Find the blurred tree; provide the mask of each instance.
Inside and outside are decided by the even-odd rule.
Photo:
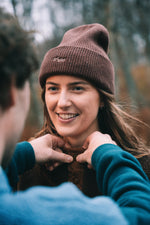
[[[31,30],[33,26],[33,22],[31,14],[32,14],[33,1],[35,0],[10,0],[13,8],[14,14],[19,19],[21,23],[26,29],[30,29]]]
[[[13,6],[14,15],[17,16],[16,9],[16,8],[18,1],[16,0],[11,0],[12,8]]]

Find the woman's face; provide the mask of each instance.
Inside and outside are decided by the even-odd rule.
[[[48,112],[51,120],[57,131],[60,136],[66,137],[69,142],[73,142],[74,139],[82,145],[88,135],[97,130],[99,130],[97,117],[100,104],[100,96],[97,90],[88,82],[82,79],[73,76],[61,75],[58,75],[47,78],[46,82],[45,93],[45,101]]]

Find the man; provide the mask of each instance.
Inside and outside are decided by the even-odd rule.
[[[128,221],[133,224],[149,224],[150,220],[150,208],[149,204],[150,198],[150,189],[148,180],[137,160],[131,155],[119,148],[112,140],[109,136],[96,132],[89,136],[84,147],[86,150],[83,154],[77,157],[78,162],[85,162],[96,169],[97,177],[97,181],[100,189],[104,194],[113,198],[114,200],[108,197],[98,197],[91,199],[85,196],[71,183],[66,183],[58,187],[53,188],[45,187],[35,187],[23,192],[12,192],[9,182],[13,182],[18,174],[30,169],[36,163],[50,161],[70,163],[73,159],[59,151],[65,143],[59,138],[47,135],[35,140],[18,144],[14,154],[14,149],[17,142],[23,129],[29,106],[29,97],[30,93],[29,82],[29,77],[34,69],[37,68],[37,62],[33,47],[26,32],[22,30],[17,21],[10,15],[4,12],[0,8],[0,138],[1,136],[0,148],[0,224],[58,224],[112,224],[128,224]],[[8,181],[4,168],[8,173],[9,181]],[[127,179],[125,188],[123,185]],[[115,157],[119,158],[116,163]],[[12,172],[10,175],[10,168],[12,168]]]

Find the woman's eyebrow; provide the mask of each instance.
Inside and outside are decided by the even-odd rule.
[[[78,81],[69,83],[68,82],[68,86],[77,85],[82,85],[80,84],[87,85],[89,84],[85,81]],[[47,81],[46,84],[57,85],[61,85],[59,83],[51,82],[52,81]]]
[[[56,85],[60,85],[59,84],[49,81],[47,81],[46,84]]]
[[[79,85],[84,84],[82,85],[87,85],[89,84],[85,81],[79,81],[75,82],[72,82],[68,84],[71,85]]]

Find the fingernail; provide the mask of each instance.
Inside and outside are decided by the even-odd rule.
[[[72,162],[73,158],[69,156],[68,158],[67,156],[67,162]]]
[[[80,157],[78,155],[76,158],[76,161],[80,162]]]

